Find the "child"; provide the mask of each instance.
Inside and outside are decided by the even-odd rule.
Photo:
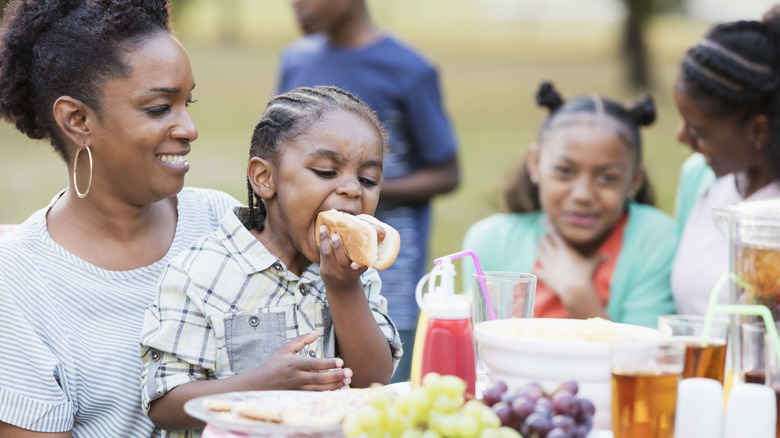
[[[595,95],[576,97],[564,102],[549,83],[543,83],[537,94],[537,102],[551,111],[541,128],[537,143],[531,146],[524,167],[506,193],[506,199],[511,213],[496,214],[473,225],[466,234],[463,247],[477,251],[484,271],[534,272],[538,277],[534,313],[535,317],[609,318],[614,321],[656,327],[658,316],[674,312],[669,280],[670,268],[676,245],[675,225],[670,217],[653,207],[642,163],[639,126],[654,122],[655,108],[651,99],[647,98],[629,108]],[[472,281],[472,268],[463,279],[469,289]]]
[[[381,196],[375,215],[399,231],[403,243],[395,264],[380,274],[383,283],[382,294],[388,298],[390,314],[399,329],[405,350],[412,352],[418,309],[414,295],[417,282],[425,273],[430,262],[427,255],[430,223],[430,202],[436,196],[449,192],[457,187],[459,180],[456,137],[443,108],[437,72],[433,66],[412,48],[375,26],[370,17],[365,0],[298,0],[291,2],[298,22],[306,36],[294,42],[283,51],[278,92],[284,92],[299,86],[334,85],[354,93],[374,110],[389,133],[390,150],[384,164],[384,178]],[[393,377],[393,382],[406,381],[409,377],[411,354],[407,354],[402,359]]]
[[[761,21],[736,21],[715,26],[683,57],[674,90],[675,102],[682,119],[677,132],[677,139],[695,152],[682,166],[677,193],[675,213],[679,224],[680,242],[673,264],[671,280],[677,310],[682,313],[703,315],[706,311],[711,291],[722,274],[729,271],[729,239],[717,230],[712,217],[712,206],[726,207],[740,202],[780,197],[780,64],[780,4],[769,10]],[[724,287],[719,298],[720,303],[729,303],[729,287]]]
[[[184,414],[182,405],[193,397],[230,391],[279,389],[334,390],[349,385],[363,388],[375,382],[388,383],[402,350],[398,334],[388,315],[377,272],[350,261],[337,234],[330,235],[326,227],[314,230],[317,213],[331,209],[357,214],[373,214],[379,196],[386,137],[373,112],[353,95],[334,87],[299,88],[271,99],[252,136],[248,169],[249,205],[228,212],[217,231],[185,251],[163,272],[156,301],[147,309],[141,341],[141,354],[144,364],[142,383],[144,406],[156,426],[171,430],[194,429],[203,425]]]

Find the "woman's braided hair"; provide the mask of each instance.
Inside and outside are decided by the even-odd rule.
[[[103,84],[108,80],[126,77],[131,73],[123,55],[150,37],[162,32],[171,32],[167,0],[13,0],[5,9],[2,33],[0,37],[0,118],[14,124],[18,130],[31,138],[48,140],[62,158],[67,160],[67,151],[52,111],[53,104],[59,97],[67,95],[81,101],[100,114]]]
[[[626,106],[599,96],[585,95],[574,97],[565,101],[551,83],[546,81],[541,83],[536,95],[537,104],[548,109],[549,114],[539,131],[539,138],[543,138],[551,129],[556,129],[555,123],[560,116],[582,113],[595,113],[601,111],[610,116],[624,127],[629,137],[618,133],[626,144],[635,152],[635,160],[637,167],[642,161],[642,142],[639,128],[654,123],[656,116],[656,108],[652,97],[645,96]],[[531,180],[524,162],[515,174],[515,178],[511,180],[505,192],[505,202],[508,209],[513,212],[524,212],[537,211],[541,209],[538,187]],[[637,202],[652,205],[654,201],[652,190],[649,182],[646,177],[643,184],[633,199]]]
[[[769,148],[774,167],[780,174],[780,6],[776,6],[765,14],[762,21],[738,21],[717,25],[710,29],[701,41],[688,50],[681,63],[678,86],[691,98],[707,102],[710,116],[717,118],[735,117],[743,123],[758,114],[766,114],[770,122],[770,137]]]
[[[387,152],[388,140],[386,132],[374,111],[353,94],[334,86],[319,86],[315,87],[300,87],[272,98],[267,105],[254,129],[251,140],[250,157],[260,157],[278,164],[285,143],[305,133],[329,111],[342,110],[350,112],[361,117],[377,130],[382,142],[383,150]],[[261,198],[254,192],[247,178],[250,227],[259,231],[263,230],[266,213],[265,206]]]

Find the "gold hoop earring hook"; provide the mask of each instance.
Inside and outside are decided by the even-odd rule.
[[[91,152],[89,147],[84,143],[84,148],[87,151],[89,159],[89,172],[88,185],[85,192],[81,193],[78,188],[77,179],[77,165],[78,157],[82,149],[82,148],[78,148],[74,157],[73,172],[73,179],[74,189],[78,197],[82,199],[86,197],[91,187],[92,181],[93,161]]]

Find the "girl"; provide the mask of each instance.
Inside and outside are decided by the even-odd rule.
[[[780,196],[780,13],[780,9],[774,8],[765,15],[763,21],[738,21],[715,26],[683,57],[674,91],[675,102],[682,119],[676,137],[696,153],[683,164],[677,194],[676,213],[680,234],[680,244],[674,260],[671,279],[677,311],[688,314],[705,314],[711,291],[722,274],[729,271],[729,241],[716,228],[712,218],[711,206],[726,206],[749,200],[757,200]],[[719,298],[720,303],[728,303],[728,288],[724,288]]]
[[[5,12],[0,43],[0,117],[34,140],[46,140],[63,160],[69,185],[0,241],[0,346],[0,437],[149,437],[155,428],[142,410],[138,375],[142,370],[136,354],[142,319],[163,269],[178,253],[217,228],[221,215],[239,202],[225,193],[183,187],[189,165],[186,157],[199,133],[188,112],[195,83],[188,55],[171,31],[166,0],[121,0],[81,1],[30,0],[11,2]]]
[[[330,235],[326,227],[313,228],[318,212],[335,209],[353,214],[373,214],[379,197],[386,137],[374,113],[354,96],[335,87],[298,88],[271,100],[257,125],[252,138],[248,170],[249,206],[228,212],[217,232],[203,239],[179,256],[164,272],[156,301],[147,311],[141,342],[144,371],[142,377],[144,404],[156,426],[172,430],[193,429],[203,425],[183,413],[183,404],[194,397],[230,391],[280,389],[333,390],[348,385],[365,387],[375,382],[388,383],[401,352],[398,333],[389,318],[376,271],[350,261],[337,234]],[[166,432],[166,436],[186,436],[186,432]]]
[[[614,321],[656,327],[658,316],[674,312],[669,282],[669,271],[676,244],[675,226],[668,216],[649,205],[652,201],[642,165],[639,127],[654,122],[655,108],[649,97],[628,108],[595,95],[572,98],[564,102],[549,83],[543,83],[537,94],[537,102],[551,111],[541,127],[537,142],[531,146],[523,168],[505,194],[510,213],[496,214],[473,225],[466,234],[462,247],[475,250],[485,271],[535,272],[538,277],[534,317],[610,318]],[[472,268],[462,280],[470,289]]]

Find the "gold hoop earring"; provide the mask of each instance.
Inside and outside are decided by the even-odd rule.
[[[92,179],[93,162],[91,152],[89,147],[84,143],[84,149],[86,149],[89,159],[89,172],[88,185],[85,192],[81,193],[78,188],[76,172],[77,166],[78,157],[80,152],[83,148],[78,148],[74,157],[73,172],[73,180],[74,188],[78,197],[82,199],[86,197],[91,187]]]

